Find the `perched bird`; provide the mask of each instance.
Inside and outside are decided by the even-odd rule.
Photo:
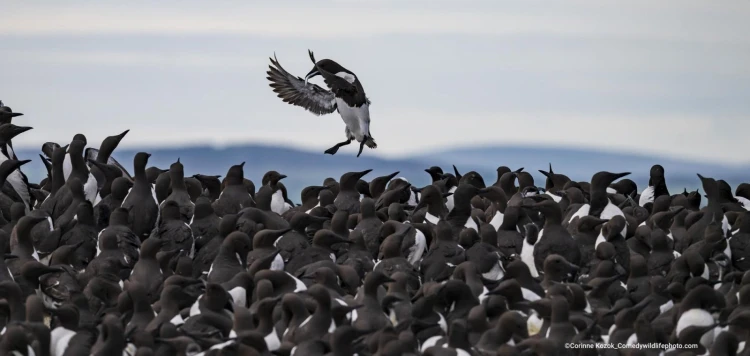
[[[163,208],[164,204],[168,202],[174,202],[179,208],[180,215],[183,221],[188,224],[192,221],[195,207],[195,205],[188,193],[184,175],[184,168],[180,161],[179,157],[177,161],[170,166],[169,174],[172,191],[161,204],[159,208]]]
[[[195,253],[195,241],[192,230],[189,225],[180,218],[185,216],[181,213],[179,204],[172,200],[167,200],[161,205],[160,220],[155,228],[149,238],[159,239],[165,242],[164,246],[165,250],[170,250],[179,249],[187,252],[189,257],[193,257]]]
[[[122,206],[130,212],[130,221],[133,232],[143,240],[148,237],[156,225],[159,212],[159,204],[157,201],[154,189],[146,175],[146,166],[151,155],[145,152],[138,152],[134,158],[134,171],[135,175],[133,188],[129,192],[123,201]]]
[[[223,183],[223,188],[218,198],[213,203],[214,210],[219,217],[229,214],[237,214],[243,207],[254,206],[255,202],[244,183],[244,161],[241,164],[230,167]]]
[[[31,194],[28,179],[19,166],[7,175],[6,181],[10,186],[8,190],[5,186],[5,183],[3,183],[2,189],[5,194],[14,193],[17,198],[25,204],[27,212],[31,209]],[[12,147],[11,140],[21,133],[26,132],[32,129],[31,127],[21,127],[8,123],[0,125],[0,161],[13,160],[18,160]]]

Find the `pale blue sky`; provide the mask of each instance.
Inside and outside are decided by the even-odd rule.
[[[76,132],[85,133],[94,146],[104,137],[131,128],[123,146],[259,142],[292,145],[321,151],[342,140],[344,127],[338,115],[319,117],[283,103],[272,93],[265,78],[268,59],[274,52],[288,71],[302,76],[312,68],[306,50],[313,49],[318,59],[332,58],[359,75],[372,101],[372,132],[379,144],[377,155],[399,156],[473,144],[535,144],[591,147],[736,164],[750,164],[747,148],[750,123],[750,4],[747,0],[592,1],[377,1],[158,1],[96,1],[4,2],[0,24],[0,100],[26,115],[18,121],[35,127],[16,146],[35,146],[47,141],[67,142]]]

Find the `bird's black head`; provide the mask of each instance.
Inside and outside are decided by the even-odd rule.
[[[8,142],[14,138],[18,135],[24,132],[28,131],[32,129],[32,127],[27,127],[17,126],[11,123],[10,123],[0,125],[0,139],[4,142]]]
[[[265,173],[262,179],[262,184],[265,185],[270,184],[274,185],[276,184],[281,180],[287,177],[288,176],[278,173],[280,172],[274,171],[267,171],[269,172]]]
[[[12,117],[22,116],[24,114],[20,113],[11,111],[13,110],[9,107],[5,106],[1,108],[0,108],[3,112]]]
[[[336,62],[332,60],[328,59],[324,59],[319,61],[316,61],[312,52],[313,51],[308,51],[312,62],[314,63],[314,67],[312,69],[305,77],[305,84],[310,79],[316,76],[321,75],[321,71],[333,74],[343,73],[353,74],[347,70]]]

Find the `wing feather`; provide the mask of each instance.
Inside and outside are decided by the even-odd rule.
[[[293,105],[302,107],[311,112],[317,115],[329,114],[336,110],[336,102],[334,94],[330,91],[324,89],[317,85],[310,83],[306,84],[302,78],[293,76],[280,66],[275,56],[271,60],[267,78],[271,83],[270,85],[279,98],[288,103]]]

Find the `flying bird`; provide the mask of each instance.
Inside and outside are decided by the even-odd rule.
[[[354,140],[360,143],[358,158],[361,154],[364,146],[374,149],[378,147],[370,132],[370,122],[369,107],[371,103],[366,96],[363,86],[355,74],[329,58],[316,61],[312,51],[308,51],[314,66],[304,79],[288,73],[279,63],[275,55],[271,60],[267,77],[274,92],[285,102],[302,107],[316,115],[330,114],[337,110],[346,125],[345,134],[347,139],[326,150],[326,154],[334,155],[340,147],[348,145]],[[322,76],[330,91],[308,82],[312,78],[318,75]]]

